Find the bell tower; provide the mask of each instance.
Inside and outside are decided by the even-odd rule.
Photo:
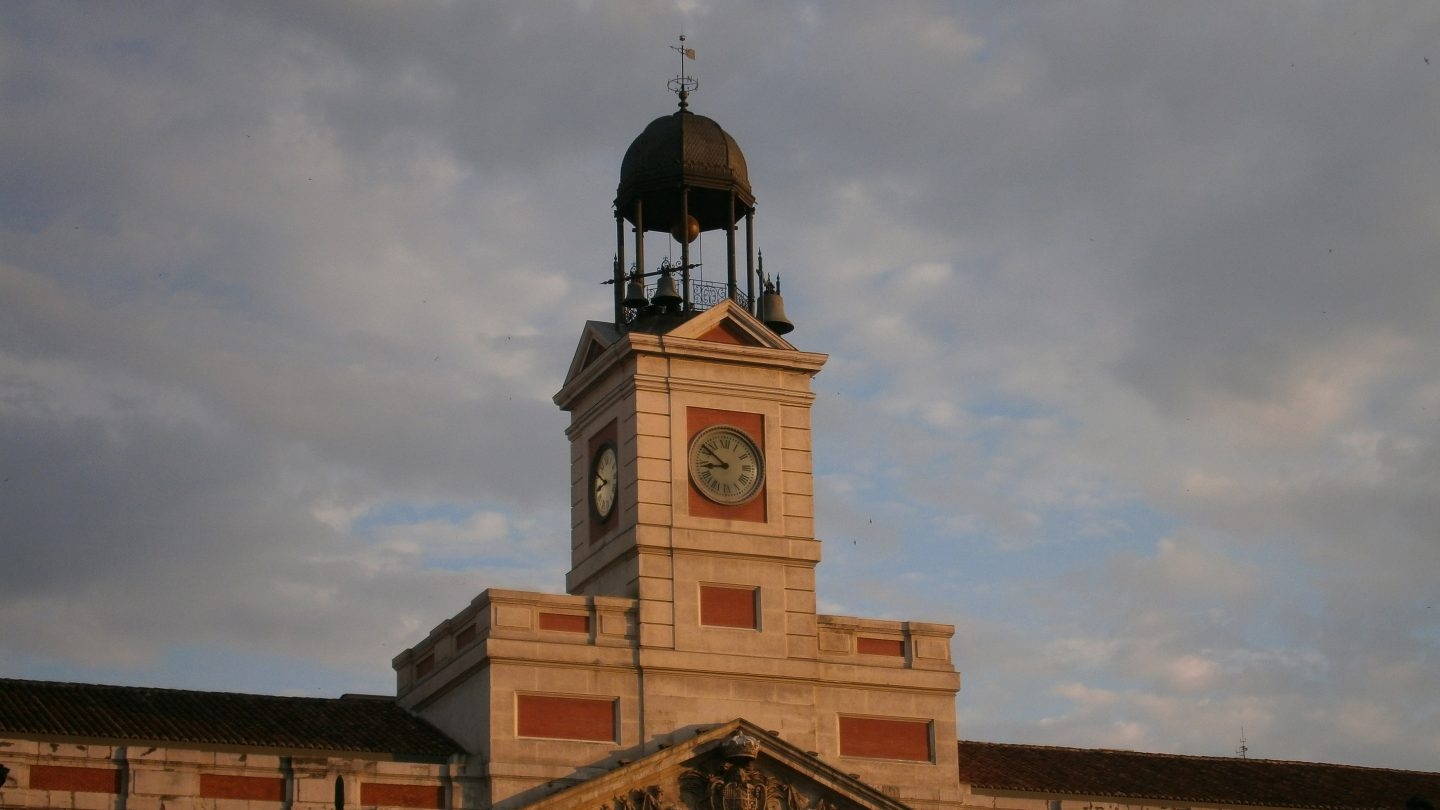
[[[825,615],[817,612],[816,575],[822,544],[815,534],[810,385],[827,357],[795,348],[785,337],[792,329],[775,283],[765,276],[752,240],[755,206],[745,159],[735,140],[715,122],[688,109],[695,82],[682,71],[673,83],[680,107],[646,126],[624,154],[616,196],[613,318],[585,323],[555,404],[570,414],[570,566],[563,595],[488,588],[395,660],[398,701],[484,757],[456,779],[467,806],[513,810],[633,770],[638,773],[688,747],[716,742],[706,735],[727,724],[758,730],[803,759],[811,780],[824,773],[873,786],[874,807],[959,808],[954,699],[960,680],[950,660],[950,625]],[[703,247],[720,243],[724,272],[704,277]],[[585,806],[610,800],[596,793]]]
[[[679,109],[648,124],[623,155],[615,205],[614,321],[587,323],[556,404],[571,413],[572,563],[566,590],[573,594],[637,598],[640,646],[646,651],[722,652],[734,642],[779,657],[814,655],[814,570],[821,548],[814,535],[810,432],[811,380],[826,360],[823,355],[799,351],[781,336],[792,329],[773,283],[768,286],[753,260],[754,201],[744,157],[736,141],[713,120],[689,111],[688,98],[696,83],[682,72],[671,84],[679,98]],[[707,235],[723,237],[725,273],[723,282],[700,279],[697,248]],[[646,246],[666,252],[654,270],[646,266]],[[633,248],[634,266],[625,268],[626,246]],[[743,227],[744,289],[739,244]],[[755,298],[756,280],[765,291]]]

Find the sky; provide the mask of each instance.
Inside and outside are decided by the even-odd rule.
[[[1433,2],[705,2],[9,2],[0,14],[0,676],[314,696],[394,692],[390,660],[488,586],[562,592],[569,552],[567,416],[552,404],[586,319],[609,319],[614,200],[622,154],[649,121],[673,112],[678,32],[697,53],[691,110],[719,121],[744,149],[757,202],[755,233],[768,273],[779,274],[796,347],[830,355],[815,383],[814,434],[822,612],[953,623],[962,738],[1234,757],[1243,737],[1249,756],[1440,770],[1440,5]]]

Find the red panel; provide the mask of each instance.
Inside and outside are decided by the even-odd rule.
[[[417,678],[423,677],[433,671],[435,664],[434,654],[428,654],[417,663],[415,669],[415,674]]]
[[[589,617],[585,615],[539,612],[539,628],[543,630],[549,630],[578,633],[589,633]]]
[[[932,761],[930,725],[929,721],[888,719],[840,716],[840,753],[845,756],[921,761]]]
[[[285,787],[283,777],[256,777],[202,773],[200,779],[200,796],[204,798],[235,799],[280,802],[285,800]]]
[[[754,340],[729,321],[724,320],[699,337],[701,340],[735,345],[757,345]]]
[[[702,585],[700,589],[700,621],[701,625],[758,629],[757,604],[757,588]]]
[[[903,640],[866,637],[857,637],[857,652],[865,654],[903,657]]]
[[[766,480],[755,497],[744,504],[729,506],[716,503],[705,497],[689,478],[688,471],[684,472],[689,486],[689,513],[696,516],[762,522],[767,520],[766,490],[774,469],[771,465],[772,460],[766,455]],[[760,414],[693,407],[687,409],[687,424],[688,436],[692,438],[700,431],[707,427],[724,424],[739,428],[749,435],[763,453],[765,448],[764,435],[764,417]]]
[[[590,466],[601,446],[608,443],[616,446],[618,463],[619,457],[617,422],[611,421],[590,437],[587,446],[583,472],[585,479],[587,521],[589,525],[589,540],[594,543],[617,526],[621,509],[620,501],[624,493],[617,488],[617,500],[607,519],[602,522],[596,520],[593,511],[589,505],[591,481],[591,471]]]
[[[118,794],[120,790],[120,773],[117,769],[39,765],[33,765],[30,769],[30,788],[36,790],[49,790],[75,792],[89,792]]]
[[[609,698],[582,698],[519,694],[517,698],[517,736],[612,742],[616,741],[615,699]]]
[[[437,786],[406,784],[372,783],[366,782],[361,785],[361,805],[370,806],[388,806],[437,809],[444,806],[443,787]]]

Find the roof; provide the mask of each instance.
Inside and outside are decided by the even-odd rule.
[[[672,231],[681,220],[681,188],[688,189],[686,206],[688,215],[696,219],[702,230],[722,228],[734,223],[754,206],[746,161],[736,141],[713,120],[684,109],[652,121],[632,143],[623,157],[616,204],[621,215],[634,224],[636,220],[635,202],[642,201],[644,226],[647,231]]]
[[[42,736],[47,738],[176,743],[204,746],[249,747],[383,754],[406,758],[445,758],[464,750],[439,730],[403,710],[389,697],[308,698],[7,679],[0,678],[0,735]]]
[[[983,791],[1010,791],[1061,796],[1136,798],[1182,803],[1289,807],[1346,810],[1381,808],[1399,810],[1413,796],[1440,797],[1440,773],[1273,760],[1169,755],[1125,751],[959,741],[959,766],[961,781]]]

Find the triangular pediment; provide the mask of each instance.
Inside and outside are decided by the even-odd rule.
[[[586,322],[565,378],[567,384],[591,364],[607,349],[619,339],[620,333],[611,323],[591,320]]]
[[[523,806],[527,810],[711,810],[748,807],[779,808],[786,810],[904,810],[907,806],[740,718],[720,727],[696,731],[685,740]]]
[[[771,330],[741,306],[730,300],[725,300],[668,331],[669,336],[686,338],[735,345],[791,350],[796,348]]]

